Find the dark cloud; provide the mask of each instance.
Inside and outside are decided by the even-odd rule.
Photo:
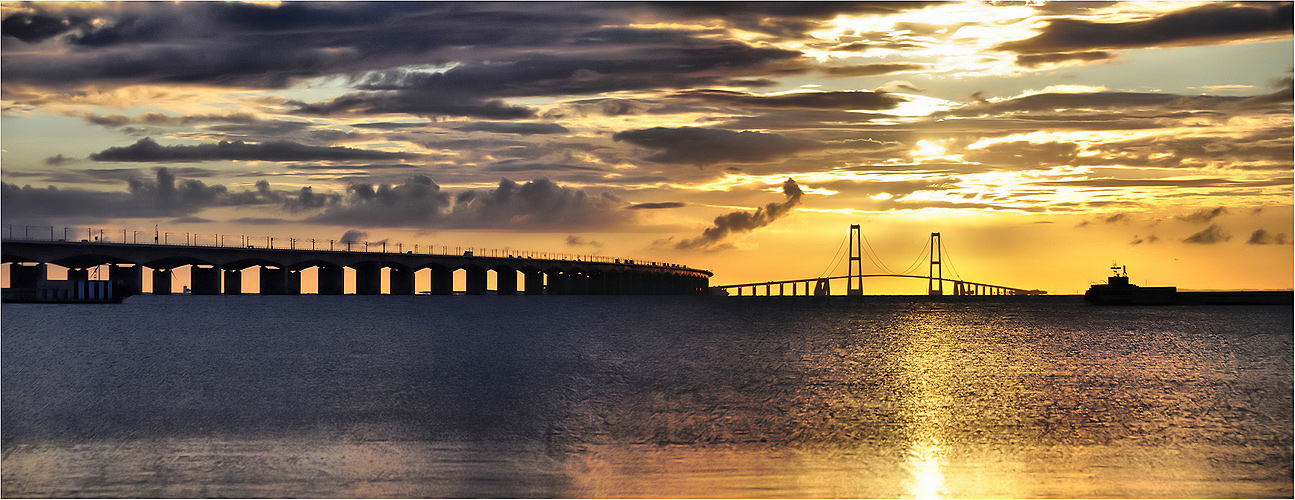
[[[1220,227],[1216,224],[1211,224],[1208,228],[1192,235],[1182,241],[1185,243],[1196,244],[1215,244],[1224,242],[1230,240],[1231,236],[1224,233]]]
[[[68,158],[59,153],[54,156],[45,158],[42,162],[46,165],[53,166],[59,166],[70,163],[76,162],[77,160],[72,158]]]
[[[679,20],[710,21],[727,24],[742,30],[757,33],[776,38],[802,38],[809,32],[822,27],[824,23],[840,15],[884,14],[923,8],[933,4],[930,2],[896,2],[658,2],[653,4],[666,18]]]
[[[1258,229],[1251,234],[1247,242],[1248,244],[1261,245],[1275,244],[1280,245],[1284,245],[1290,243],[1285,233],[1279,233],[1273,234],[1264,229]]]
[[[120,127],[133,124],[156,125],[187,125],[199,123],[241,123],[246,124],[260,121],[249,113],[233,113],[220,115],[214,114],[207,114],[176,116],[153,112],[133,116],[120,114],[102,115],[88,114],[83,116],[87,122],[98,125],[110,127]]]
[[[501,180],[496,188],[488,191],[468,190],[453,194],[443,191],[431,179],[424,176],[416,176],[399,185],[379,185],[351,183],[345,198],[335,205],[325,208],[319,215],[309,218],[309,222],[370,227],[477,228],[541,231],[608,228],[627,222],[631,213],[621,209],[625,203],[611,194],[590,195],[583,190],[562,186],[543,178],[520,184],[507,179]]]
[[[790,108],[840,110],[852,110],[857,109],[876,110],[891,109],[906,101],[902,97],[882,92],[858,91],[807,92],[767,95],[759,95],[740,92],[717,90],[697,90],[678,93],[676,97],[683,97],[720,105],[771,108]]]
[[[1103,23],[1077,19],[1055,18],[1039,35],[1027,39],[1000,44],[997,49],[1026,54],[1090,51],[1096,49],[1116,49],[1196,44],[1289,34],[1292,28],[1292,7],[1290,3],[1214,3],[1172,12],[1150,20],[1119,23]]]
[[[288,211],[293,213],[320,209],[338,204],[342,198],[341,194],[331,193],[316,194],[313,190],[313,186],[307,186],[302,188],[291,196],[284,197],[284,203],[283,208]]]
[[[930,68],[926,65],[914,63],[874,63],[872,64],[846,66],[832,66],[823,68],[822,72],[827,76],[832,77],[858,77],[873,76],[912,71],[920,71]]]
[[[285,223],[290,221],[281,218],[269,217],[244,217],[240,218],[232,219],[228,222],[253,225],[276,225]],[[207,222],[212,222],[208,220]]]
[[[364,238],[368,237],[369,233],[360,230],[352,229],[345,232],[337,241],[341,243],[357,243],[363,241]]]
[[[603,244],[600,242],[591,240],[587,240],[580,236],[576,235],[570,235],[565,238],[565,242],[567,246],[576,247],[588,246],[596,248],[602,248]]]
[[[789,179],[783,183],[783,192],[787,199],[781,203],[770,203],[754,212],[736,211],[716,217],[713,226],[704,230],[701,236],[680,241],[673,246],[677,249],[697,249],[716,250],[732,234],[747,233],[767,225],[784,216],[800,203],[803,193],[794,180]]]
[[[342,147],[329,147],[311,146],[285,141],[276,141],[256,144],[239,141],[224,141],[215,144],[162,146],[150,138],[145,138],[128,147],[113,147],[89,156],[96,161],[135,162],[192,162],[215,161],[337,161],[399,159],[412,158],[418,156],[410,153],[397,153],[365,150]]]
[[[1228,213],[1228,209],[1225,207],[1217,207],[1213,209],[1208,209],[1202,208],[1191,214],[1175,217],[1181,220],[1192,223],[1207,223],[1220,216]]]
[[[1154,235],[1149,235],[1145,238],[1140,237],[1135,235],[1134,240],[1129,244],[1134,245],[1138,245],[1144,243],[1153,244],[1159,241],[1159,238]]]
[[[552,123],[521,123],[499,122],[478,122],[456,127],[456,130],[472,132],[476,131],[506,134],[528,135],[541,134],[552,134],[569,133],[568,129],[560,124]]]
[[[273,205],[282,201],[282,195],[269,189],[268,183],[258,183],[257,189],[231,192],[223,185],[208,185],[196,179],[181,179],[169,168],[156,168],[152,179],[133,175],[127,179],[127,192],[106,192],[75,189],[37,188],[4,183],[0,202],[5,220],[32,220],[69,219],[100,220],[107,218],[174,217],[190,215],[207,208],[223,206]]]
[[[654,127],[649,129],[631,130],[617,133],[612,137],[616,141],[622,141],[642,147],[660,151],[645,159],[660,163],[689,164],[700,166],[724,162],[735,162],[744,163],[769,161],[804,151],[823,148],[822,144],[810,140],[791,138],[776,134],[748,131],[741,132],[693,127],[677,128]]]
[[[535,117],[535,110],[526,107],[509,105],[500,100],[484,100],[465,95],[448,95],[432,91],[407,90],[398,92],[368,92],[347,94],[331,100],[319,103],[293,102],[293,112],[301,114],[327,116],[342,114],[373,114],[404,113],[419,116],[457,116],[493,119],[521,119]]]
[[[651,202],[647,203],[634,204],[625,208],[630,209],[639,210],[642,209],[665,209],[680,208],[686,205],[684,202]]]
[[[1116,223],[1124,222],[1128,222],[1130,218],[1129,214],[1125,213],[1118,213],[1101,218],[1102,222],[1109,224]]]
[[[1118,57],[1115,53],[1103,51],[1090,51],[1086,52],[1060,53],[1034,54],[1026,54],[1018,55],[1016,59],[1016,64],[1023,67],[1032,68],[1048,64],[1054,64],[1069,61],[1083,61],[1087,62],[1109,60]]]
[[[376,122],[358,123],[350,124],[349,127],[387,130],[398,130],[412,128],[427,128],[430,122],[422,121],[420,122]]]
[[[1080,145],[1073,143],[1033,143],[1026,141],[1016,141],[991,144],[983,148],[967,150],[963,157],[968,161],[992,165],[1015,166],[1032,168],[1071,164],[1078,156]]]
[[[68,31],[73,28],[73,23],[68,20],[50,16],[28,13],[16,13],[5,18],[0,24],[0,31],[6,37],[12,37],[28,43],[38,43]]]
[[[609,48],[606,53],[578,53],[566,56],[530,54],[506,62],[490,61],[479,63],[466,62],[440,73],[399,69],[369,72],[357,85],[359,91],[320,103],[293,102],[296,112],[315,115],[401,113],[423,116],[447,115],[497,119],[521,119],[535,116],[534,109],[506,104],[502,99],[518,97],[585,95],[630,90],[666,89],[718,85],[750,86],[761,82],[747,79],[754,76],[800,73],[807,69],[798,52],[779,49],[752,47],[741,43],[698,40],[675,47]]]
[[[503,160],[482,168],[482,170],[492,172],[520,172],[543,171],[602,171],[602,169],[595,167],[562,163],[530,162],[518,160]]]

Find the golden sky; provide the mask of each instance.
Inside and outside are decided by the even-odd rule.
[[[845,274],[839,251],[850,224],[861,224],[870,248],[864,272],[927,272],[924,250],[933,231],[943,235],[946,276],[1059,293],[1081,292],[1113,263],[1128,265],[1133,282],[1193,289],[1287,289],[1293,282],[1292,4],[1211,2],[691,3],[74,3],[2,3],[2,211],[3,224],[222,234],[393,242],[608,255],[675,262],[714,271],[714,284]],[[865,282],[868,293],[923,293],[923,280],[881,279]]]

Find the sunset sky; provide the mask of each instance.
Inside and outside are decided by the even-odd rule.
[[[2,3],[2,212],[4,224],[202,233],[394,242],[592,254],[676,262],[713,271],[712,285],[845,274],[845,263],[832,264],[851,224],[860,224],[875,256],[864,259],[865,272],[927,272],[925,249],[932,231],[943,234],[946,276],[1059,293],[1082,292],[1114,263],[1127,265],[1134,283],[1194,289],[1288,289],[1293,285],[1293,228],[1292,5],[1266,2],[736,3]],[[923,280],[867,280],[867,293],[924,293]]]

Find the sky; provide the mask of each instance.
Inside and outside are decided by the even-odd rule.
[[[558,252],[673,262],[713,271],[712,285],[846,274],[848,226],[859,223],[865,238],[864,273],[927,274],[931,233],[941,233],[943,276],[1057,293],[1080,293],[1116,264],[1127,266],[1133,283],[1194,289],[1290,289],[1295,282],[1291,3],[1155,2],[602,3],[238,2],[0,3],[0,182],[0,218],[14,233],[36,226],[154,232],[374,242]],[[926,293],[922,279],[865,280],[865,293]]]

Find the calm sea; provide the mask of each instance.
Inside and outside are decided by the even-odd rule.
[[[1292,497],[1292,309],[1288,306],[1094,308],[1073,297],[937,303],[918,298],[522,297],[138,296],[120,305],[4,305],[0,367],[3,497]]]

